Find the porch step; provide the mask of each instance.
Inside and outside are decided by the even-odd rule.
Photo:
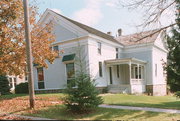
[[[108,92],[111,93],[130,93],[130,86],[128,85],[109,85],[108,88]]]

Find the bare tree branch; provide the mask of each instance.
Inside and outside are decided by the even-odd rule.
[[[161,28],[154,32],[152,32],[152,33],[147,35],[142,38],[141,38],[136,41],[139,41],[143,39],[151,36],[164,30],[173,26],[177,24],[178,23],[174,23],[174,24],[169,25]]]

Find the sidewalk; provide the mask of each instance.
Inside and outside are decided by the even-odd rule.
[[[43,120],[41,121],[46,120],[55,120],[53,119],[44,118],[36,117],[26,116],[14,114],[1,113],[0,116],[1,117],[5,116],[10,117],[23,118],[23,120]]]
[[[170,109],[166,109],[156,108],[142,107],[136,107],[128,106],[124,106],[110,105],[103,104],[98,107],[108,108],[121,109],[133,110],[148,111],[156,112],[171,113],[175,113],[180,114],[180,110]]]

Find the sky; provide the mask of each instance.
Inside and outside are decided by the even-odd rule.
[[[142,28],[137,28],[137,24],[138,25],[143,22],[143,11],[141,10],[129,10],[128,8],[124,8],[120,7],[119,2],[119,0],[38,0],[37,5],[39,8],[39,12],[42,14],[48,8],[53,10],[67,17],[97,29],[106,33],[110,31],[111,31],[114,36],[117,34],[117,29],[122,29],[122,34],[125,35],[134,33],[139,32],[143,30]],[[170,20],[167,19],[172,18],[172,16],[170,17],[166,17],[162,20],[164,24],[168,24]]]

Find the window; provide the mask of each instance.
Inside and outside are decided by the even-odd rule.
[[[13,83],[12,78],[9,78],[10,89],[11,88],[13,87]]]
[[[118,54],[118,50],[120,49],[116,48],[116,59],[120,58],[119,57]]]
[[[57,46],[53,46],[53,50],[57,53],[56,57],[59,57],[59,47]]]
[[[157,78],[157,64],[155,64],[155,75]]]
[[[140,80],[141,78],[142,80],[142,68],[143,67],[139,66],[139,76],[138,74],[138,67],[136,65],[133,70],[135,75],[136,76],[132,76],[136,78],[134,79],[138,79],[138,76]]]
[[[119,65],[117,65],[117,76],[119,79]]]
[[[136,65],[135,70],[135,79],[138,79],[138,67]]]
[[[103,76],[102,73],[102,62],[99,62],[99,76],[102,77]]]
[[[98,42],[98,52],[101,56],[101,44],[102,43]]]
[[[44,76],[43,67],[39,67],[41,68],[37,68],[37,72],[38,80],[38,88],[40,89],[44,89],[45,88],[44,83]]]
[[[17,84],[17,80],[18,79],[14,78],[14,88]]]
[[[141,72],[142,68],[140,65],[139,70],[139,79],[142,79],[142,70]]]
[[[109,72],[110,84],[114,83],[113,82],[112,77],[112,67],[109,67]]]
[[[67,82],[69,85],[70,81],[72,81],[75,77],[75,72],[74,63],[68,63],[67,65],[66,63],[66,68],[67,78]]]
[[[25,81],[28,81],[28,75],[26,73],[25,77]]]

